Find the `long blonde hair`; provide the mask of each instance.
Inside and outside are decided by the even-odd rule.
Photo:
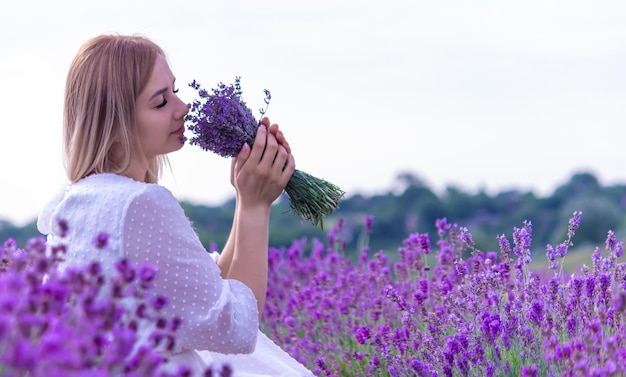
[[[159,54],[164,56],[163,49],[144,36],[101,35],[86,42],[79,50],[71,65],[67,78],[64,108],[64,143],[65,165],[70,182],[75,182],[89,175],[97,173],[108,173],[121,174],[129,168],[133,151],[138,152],[139,146],[134,119],[136,99],[147,84]],[[144,182],[156,183],[159,178],[162,166],[167,164],[166,156],[158,156],[151,163]]]

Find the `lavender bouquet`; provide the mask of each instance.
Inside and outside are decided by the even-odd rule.
[[[246,142],[252,147],[260,121],[256,120],[251,111],[243,100],[239,76],[236,76],[234,84],[228,85],[221,83],[210,93],[194,80],[189,85],[198,92],[200,99],[195,100],[189,106],[190,110],[185,119],[194,135],[189,141],[191,145],[199,145],[202,149],[211,151],[223,157],[235,157]],[[285,191],[289,198],[291,211],[305,220],[310,220],[314,226],[320,225],[323,230],[323,217],[339,208],[339,202],[345,193],[336,185],[296,169],[286,186]],[[270,92],[265,90],[265,109],[260,109],[261,117],[265,114],[271,98]]]

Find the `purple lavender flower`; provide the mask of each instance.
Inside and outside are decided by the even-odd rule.
[[[156,326],[150,337],[174,341],[178,326],[166,325],[171,321],[161,315],[160,310],[165,304],[147,305],[147,287],[141,284],[152,280],[154,276],[148,266],[139,267],[139,279],[128,279],[136,274],[137,267],[127,261],[117,264],[119,275],[105,276],[103,267],[94,262],[79,266],[69,266],[62,270],[57,268],[59,260],[56,254],[41,252],[47,249],[40,239],[30,239],[25,250],[19,249],[14,242],[8,241],[0,248],[3,263],[0,272],[0,369],[2,375],[39,377],[50,376],[101,376],[124,375],[174,377],[161,368],[166,359],[156,349],[148,347],[136,347],[140,341],[137,329],[140,323],[142,327],[149,328],[149,324],[165,320],[166,326]],[[110,285],[121,287],[116,294],[105,288]]]
[[[473,249],[474,247],[474,243],[472,234],[470,233],[466,227],[462,227],[459,229],[461,233],[460,236],[461,241],[468,247]]]
[[[524,226],[521,228],[514,227],[513,237],[514,245],[513,250],[514,254],[518,257],[516,266],[519,268],[525,264],[531,263],[531,256],[530,247],[532,240],[532,224],[528,221],[524,221]]]
[[[451,224],[447,223],[447,218],[436,219],[436,226],[438,230],[438,234],[440,237],[444,236],[447,231],[451,228]]]
[[[586,290],[586,294],[587,298],[593,298],[595,293],[595,286],[596,288],[595,278],[592,276],[588,276],[585,283]]]
[[[371,333],[369,327],[365,326],[361,326],[356,330],[355,334],[355,338],[358,344],[365,344],[367,340],[371,338]]]
[[[538,374],[538,368],[536,364],[532,364],[532,365],[523,365],[520,371],[520,376],[523,377],[536,377]]]
[[[400,259],[386,258],[384,252],[373,255],[362,254],[357,261],[326,246],[321,241],[313,242],[312,251],[305,250],[306,242],[294,242],[290,249],[272,250],[271,279],[262,325],[287,349],[320,375],[356,375],[381,376],[395,373],[425,376],[460,375],[475,376],[507,374],[528,376],[585,375],[599,370],[608,375],[622,375],[626,370],[623,326],[626,304],[626,295],[620,287],[626,279],[625,267],[597,254],[594,258],[598,269],[583,269],[566,280],[559,274],[543,277],[535,265],[523,263],[526,284],[517,284],[510,279],[508,266],[513,266],[507,257],[490,269],[497,261],[496,255],[478,250],[465,260],[461,242],[463,230],[455,225],[450,231],[444,230],[446,223],[438,222],[443,233],[433,253],[448,257],[439,258],[431,272],[424,274],[420,264],[421,234],[413,233],[402,243]],[[521,261],[527,259],[530,249],[532,228],[527,222],[522,229],[514,229],[515,252]],[[511,253],[511,246],[503,235],[499,239],[503,253]],[[292,323],[287,324],[282,320],[293,317],[304,331],[296,332]],[[551,258],[564,255],[566,249],[557,247]],[[316,364],[314,359],[324,354],[323,364]],[[617,248],[617,243],[609,239],[609,246]],[[388,273],[390,263],[394,273]]]
[[[531,304],[531,309],[529,313],[530,318],[535,324],[540,325],[544,317],[544,303],[540,300],[536,300]]]
[[[556,259],[556,253],[552,245],[548,244],[546,247],[546,257],[550,262],[554,262]]]
[[[153,265],[145,263],[141,263],[139,267],[139,278],[141,281],[145,283],[149,283],[153,281],[157,276],[157,270]]]
[[[497,237],[500,249],[502,255],[506,258],[510,255],[511,249],[510,241],[506,238],[506,236],[502,234]]]
[[[563,258],[567,255],[568,251],[568,244],[564,242],[559,244],[558,244],[555,250],[556,255],[559,257]]]
[[[430,238],[428,233],[424,233],[419,236],[419,240],[421,249],[423,253],[427,255],[431,252],[431,245]]]
[[[186,120],[190,123],[187,128],[195,134],[190,140],[190,144],[199,146],[205,150],[209,150],[223,157],[233,157],[237,155],[245,142],[252,146],[258,125],[257,121],[241,97],[240,77],[236,77],[234,85],[218,84],[217,88],[212,89],[212,94],[200,88],[200,84],[194,80],[190,85],[193,89],[199,90],[200,99],[193,102]]]
[[[575,211],[577,212],[574,212],[572,218],[570,218],[568,225],[568,231],[567,235],[568,239],[572,238],[579,227],[581,222],[582,214],[583,213],[579,211]]]
[[[55,225],[57,229],[56,233],[62,238],[64,238],[67,234],[69,230],[69,228],[66,220],[60,218],[56,218]]]
[[[108,244],[109,234],[105,232],[101,232],[96,235],[93,240],[93,244],[96,248],[101,249],[105,248]]]
[[[259,124],[242,98],[242,92],[240,84],[240,77],[236,77],[234,84],[228,85],[220,83],[210,93],[204,89],[194,79],[189,85],[198,92],[200,98],[189,104],[190,111],[185,118],[189,130],[195,135],[188,141],[193,145],[197,145],[205,150],[210,151],[224,157],[236,157],[245,143],[252,147]],[[290,207],[293,213],[299,215],[302,219],[311,221],[315,226],[320,225],[323,229],[323,218],[338,208],[339,203],[345,192],[335,185],[322,179],[310,175],[296,168],[285,189],[290,201]],[[270,92],[265,90],[265,102],[268,106],[271,98]],[[261,108],[261,116],[266,112]]]
[[[368,215],[364,217],[364,220],[366,232],[367,235],[371,235],[373,225],[374,221],[374,216],[373,216]]]
[[[615,259],[619,258],[623,256],[623,250],[624,242],[620,241],[618,242],[615,234],[613,230],[608,230],[605,244],[606,246],[606,250],[610,252],[611,257]]]

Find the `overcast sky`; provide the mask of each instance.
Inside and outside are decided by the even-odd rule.
[[[65,180],[61,152],[62,106],[65,76],[71,61],[81,44],[97,34],[112,32],[144,34],[157,42],[167,53],[184,101],[191,102],[195,94],[185,85],[195,78],[207,88],[241,75],[244,98],[255,112],[262,104],[264,87],[273,92],[268,117],[279,124],[292,145],[298,168],[339,185],[350,195],[384,192],[391,188],[398,173],[410,170],[437,191],[450,184],[471,192],[483,188],[492,193],[513,188],[547,194],[577,171],[591,171],[605,184],[625,182],[626,64],[626,2],[562,0],[490,1],[477,0],[407,1],[319,0],[312,2],[282,0],[172,1],[84,1],[4,0],[0,5],[0,67],[2,72],[0,146],[0,217],[20,225],[35,218],[41,207]],[[179,199],[204,204],[219,204],[233,194],[229,181],[229,161],[190,145],[170,155],[173,171],[163,182]]]

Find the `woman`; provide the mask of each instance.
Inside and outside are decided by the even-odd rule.
[[[232,162],[231,181],[236,191],[236,207],[231,232],[220,256],[206,252],[177,201],[168,190],[156,183],[167,154],[183,146],[184,118],[189,109],[176,95],[175,80],[161,48],[145,37],[137,36],[103,35],[85,42],[72,63],[67,77],[64,110],[64,148],[69,182],[67,189],[43,210],[38,220],[39,231],[48,235],[49,242],[64,242],[68,247],[64,265],[100,262],[107,273],[112,273],[114,263],[122,257],[136,263],[147,262],[157,267],[160,274],[152,291],[170,298],[163,314],[182,319],[177,346],[168,357],[173,365],[186,364],[199,373],[210,363],[230,363],[236,376],[309,376],[313,374],[259,332],[259,320],[266,298],[268,233],[270,206],[284,189],[296,165],[288,144],[279,128],[264,117],[253,146],[244,145],[240,154]],[[100,249],[93,245],[93,237],[101,232],[109,235],[107,248]],[[54,225],[60,218],[70,227],[67,233]]]

